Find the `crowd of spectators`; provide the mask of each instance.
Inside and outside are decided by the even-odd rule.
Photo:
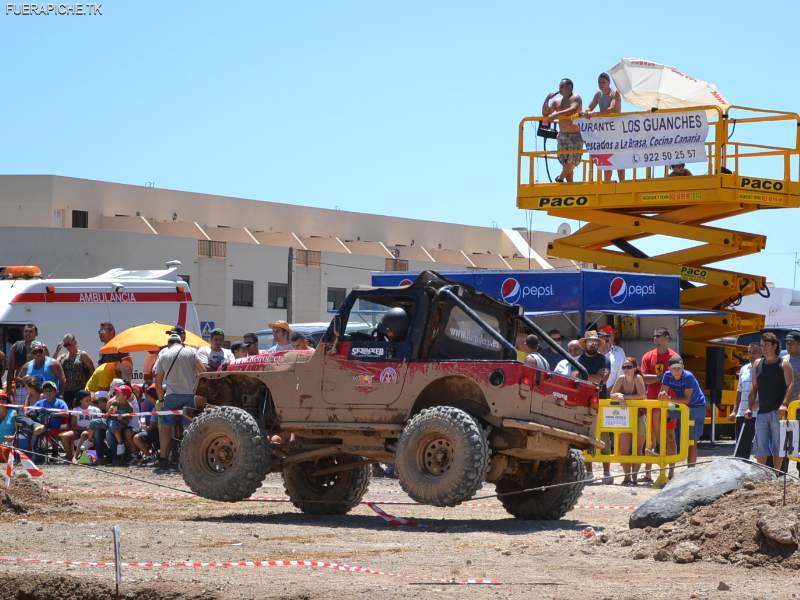
[[[702,387],[694,373],[686,369],[682,357],[671,348],[672,336],[665,327],[657,327],[653,333],[653,348],[644,353],[640,361],[626,353],[616,342],[616,330],[608,324],[596,329],[588,330],[582,338],[569,341],[566,348],[569,355],[586,368],[589,380],[598,385],[601,398],[609,398],[623,403],[628,400],[668,400],[686,405],[693,425],[689,429],[689,439],[694,442],[687,450],[687,466],[695,466],[697,459],[697,443],[703,433],[708,403]],[[747,361],[739,369],[736,401],[729,419],[735,423],[735,456],[747,459],[754,455],[758,462],[786,470],[788,461],[781,457],[780,420],[786,418],[790,402],[800,399],[800,331],[789,331],[785,337],[786,350],[782,353],[779,340],[773,332],[764,332],[759,343],[751,343],[747,349]],[[580,376],[573,364],[559,353],[542,367],[543,356],[548,356],[535,335],[526,339],[526,363],[539,368],[545,368],[563,375]],[[647,448],[646,408],[637,410],[637,455],[655,455],[661,435],[661,417],[659,409],[652,409],[650,444]],[[623,485],[653,484],[651,464],[644,464],[644,475],[640,477],[640,464],[621,464],[624,474]],[[666,452],[671,455],[677,453],[679,417],[677,411],[669,411],[666,420]],[[632,454],[632,434],[626,433],[618,436],[603,435],[603,440],[609,448],[619,443],[619,454]],[[609,463],[603,463],[602,483],[613,483]],[[550,330],[549,338],[560,343],[563,338],[559,330]],[[674,468],[674,463],[668,467],[668,479],[673,478]],[[587,468],[590,474],[593,466],[587,463]]]
[[[195,407],[195,388],[199,373],[225,368],[232,360],[259,354],[257,334],[249,333],[226,349],[224,330],[215,329],[210,332],[209,344],[198,349],[185,344],[186,331],[178,325],[166,332],[167,344],[159,350],[148,353],[144,360],[143,385],[132,382],[133,360],[127,352],[99,354],[96,364],[91,355],[80,349],[76,336],[67,332],[51,356],[49,348],[39,339],[36,324],[27,324],[23,330],[23,338],[11,346],[5,390],[0,396],[0,442],[12,443],[30,451],[35,462],[41,462],[49,454],[56,455],[62,452],[65,460],[114,465],[151,465],[163,470],[176,467],[175,444]],[[275,343],[267,351],[306,350],[313,348],[303,335],[294,333],[286,321],[270,323]],[[100,323],[98,334],[101,347],[116,336],[114,324]],[[181,411],[173,414],[142,414],[167,411]],[[7,459],[7,448],[0,452],[0,458]]]

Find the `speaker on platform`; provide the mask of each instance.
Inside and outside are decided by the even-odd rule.
[[[725,352],[724,348],[710,346],[706,348],[706,387],[710,390],[722,390],[724,385],[724,374]]]

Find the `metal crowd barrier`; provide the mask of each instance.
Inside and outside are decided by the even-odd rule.
[[[800,462],[800,424],[797,420],[800,409],[800,400],[794,400],[789,403],[787,409],[787,419],[781,422],[781,441],[780,439],[781,456],[788,456],[791,461]],[[792,436],[790,443],[792,447],[787,449],[786,441],[787,433],[791,432]]]
[[[654,486],[661,487],[667,483],[667,465],[687,460],[689,444],[695,443],[689,440],[689,427],[695,423],[689,419],[689,408],[684,404],[679,404],[666,400],[628,400],[623,402],[610,399],[599,400],[595,431],[596,440],[606,438],[606,449],[583,453],[587,462],[642,464],[649,464],[659,466],[659,474]],[[667,421],[669,412],[680,412],[679,429],[675,429],[678,452],[674,454],[667,454]],[[629,454],[620,454],[620,437],[623,433],[632,435],[631,450]],[[657,417],[659,424],[658,452],[649,453],[648,449],[654,448],[652,423]],[[637,452],[640,445],[639,416],[644,416],[645,443],[642,455]],[[613,444],[608,443],[608,436],[613,436]]]

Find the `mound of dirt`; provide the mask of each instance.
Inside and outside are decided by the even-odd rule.
[[[658,561],[685,563],[702,560],[748,567],[767,567],[772,566],[791,569],[800,569],[800,487],[795,481],[787,484],[786,503],[783,507],[783,482],[747,482],[742,489],[724,496],[712,504],[695,509],[673,522],[631,531],[616,537],[613,543],[631,547],[633,559],[653,558]]]
[[[51,493],[45,489],[38,483],[25,475],[15,475],[12,480],[10,488],[0,487],[0,514],[6,513],[23,514],[34,512],[43,509],[49,509],[68,508],[74,506],[73,502],[67,499]]]
[[[101,582],[60,575],[0,575],[0,600],[62,600],[76,598],[83,600],[108,600],[115,597],[114,588]],[[120,598],[131,600],[212,600],[219,598],[217,594],[202,589],[195,592],[186,590],[184,585],[180,587],[167,584],[155,586],[144,585],[130,590],[130,585],[120,590]]]

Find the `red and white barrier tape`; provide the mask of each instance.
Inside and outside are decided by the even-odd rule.
[[[376,575],[415,580],[421,580],[416,576],[405,575],[370,568],[328,561],[308,560],[262,560],[246,561],[165,561],[123,562],[122,566],[128,568],[156,569],[173,568],[262,568],[285,567],[320,568],[352,573]],[[47,559],[42,559],[8,556],[0,556],[0,563],[36,564],[50,566],[67,566],[105,568],[114,566],[114,562],[100,561]],[[500,585],[498,581],[486,578],[443,579],[435,578],[427,581],[440,583],[464,585]]]
[[[174,492],[170,493],[103,489],[91,488],[77,488],[49,487],[54,491],[98,496],[158,499],[184,499],[199,498],[194,494],[187,492]],[[577,504],[573,510],[622,510],[631,511],[635,510],[637,506],[621,505]],[[288,496],[252,496],[245,501],[258,502],[287,503],[292,502]],[[361,504],[372,505],[376,504],[385,505],[410,505],[408,501],[400,501],[388,499],[364,500]],[[499,507],[497,502],[487,502],[469,501],[462,503],[459,507]]]
[[[392,515],[386,512],[374,502],[365,502],[365,504],[381,517],[385,521],[389,524],[396,527],[400,526],[419,527],[421,526],[415,519],[399,517]]]
[[[105,413],[91,412],[87,410],[77,409],[66,410],[57,408],[38,407],[15,404],[4,404],[0,403],[0,406],[4,406],[7,408],[24,409],[28,412],[46,412],[53,413],[53,416],[67,416],[71,415],[80,416],[86,416],[94,418],[99,418],[115,416],[120,417],[159,416],[183,415],[183,410],[167,410],[139,412],[134,412],[122,414],[116,413]]]
[[[37,466],[33,462],[23,451],[0,444],[0,446],[4,446],[10,449],[9,456],[6,465],[5,475],[6,487],[10,487],[14,466],[14,456],[18,457],[22,466],[26,471],[30,477],[42,477],[44,474],[42,470]]]

